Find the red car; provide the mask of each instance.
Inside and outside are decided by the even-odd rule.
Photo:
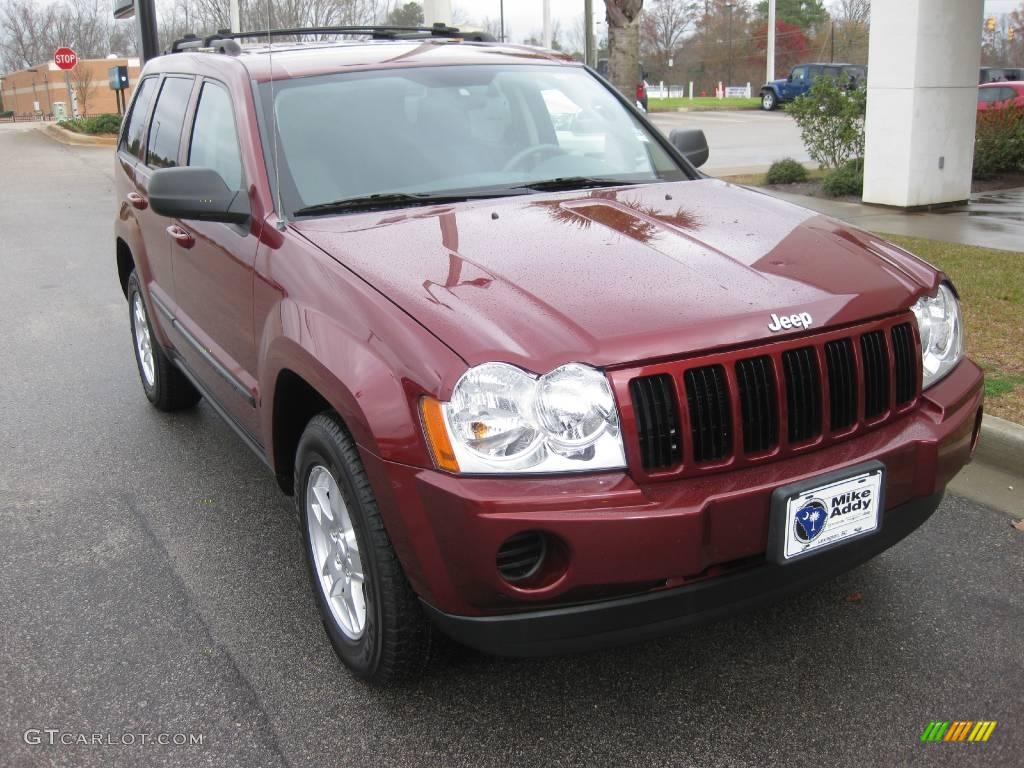
[[[963,353],[961,316],[955,289],[943,273],[878,237],[773,198],[704,176],[695,169],[709,154],[701,132],[677,132],[668,140],[623,96],[581,65],[531,49],[465,41],[456,30],[372,30],[374,40],[244,47],[226,35],[181,41],[143,70],[116,152],[116,264],[129,308],[136,361],[145,394],[158,409],[173,411],[205,401],[273,471],[284,493],[293,495],[323,623],[338,654],[357,676],[379,683],[422,670],[437,630],[473,647],[500,654],[545,654],[653,637],[784,594],[809,589],[895,544],[934,513],[948,481],[970,460],[982,419],[982,373]]]
[[[982,112],[997,109],[1004,109],[1010,107],[1024,108],[1024,82],[994,82],[984,84],[979,86],[977,111]]]

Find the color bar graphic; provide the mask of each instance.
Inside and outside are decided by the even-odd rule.
[[[976,742],[988,741],[998,721],[930,721],[921,735],[920,742],[935,742],[944,741],[961,742],[965,741]]]

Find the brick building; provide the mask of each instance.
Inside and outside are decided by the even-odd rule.
[[[111,67],[128,65],[129,89],[125,91],[126,99],[130,98],[140,72],[140,64],[138,58],[107,58],[79,60],[79,65],[89,72],[89,85],[84,104],[79,104],[79,95],[76,91],[76,77],[68,73],[69,77],[52,62],[42,64],[2,76],[1,92],[3,103],[3,109],[13,111],[17,117],[29,117],[39,113],[45,117],[52,117],[55,103],[63,102],[67,116],[72,117],[74,107],[82,114],[94,115],[117,112],[115,92],[109,88],[108,72]],[[72,94],[69,98],[67,84],[70,78]]]

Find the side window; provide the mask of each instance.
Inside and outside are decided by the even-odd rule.
[[[807,67],[796,67],[792,72],[792,76],[794,81],[800,81],[806,79],[807,75]]]
[[[141,150],[145,124],[145,120],[148,115],[155,91],[156,78],[149,77],[142,80],[138,85],[126,128],[123,132],[119,149],[128,152],[141,159]]]
[[[155,168],[174,167],[177,163],[177,158],[184,117],[193,85],[193,78],[168,77],[164,81],[156,105],[150,127],[146,155],[146,165]]]
[[[242,188],[242,170],[239,145],[233,115],[230,97],[224,88],[212,82],[205,82],[202,89],[192,132],[187,165],[211,168],[219,173],[230,189],[236,190]]]

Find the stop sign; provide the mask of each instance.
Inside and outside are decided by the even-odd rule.
[[[70,70],[77,64],[77,56],[73,49],[66,47],[60,47],[55,51],[54,58],[55,63],[61,70]]]

